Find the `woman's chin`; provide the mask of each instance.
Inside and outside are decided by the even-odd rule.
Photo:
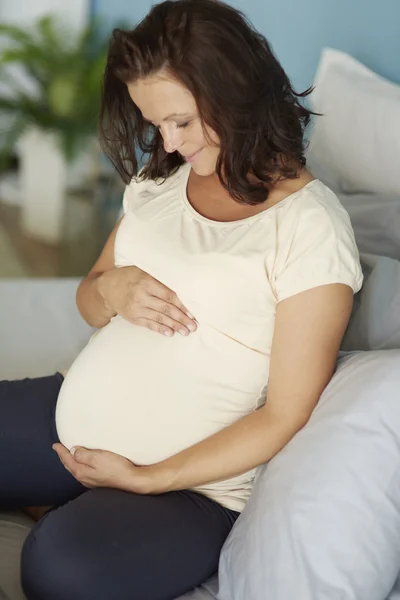
[[[213,166],[203,164],[202,165],[200,161],[198,161],[197,165],[195,160],[191,165],[192,170],[198,175],[204,177],[209,176],[215,173],[215,165]]]

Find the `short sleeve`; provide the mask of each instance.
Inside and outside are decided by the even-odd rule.
[[[140,183],[140,178],[144,168],[144,165],[139,171],[137,175],[132,178],[130,182],[125,188],[122,201],[122,207],[120,213],[120,218],[128,212],[128,207],[132,205],[133,201],[135,200],[135,196],[137,192],[137,187]]]
[[[131,196],[132,192],[132,187],[133,183],[131,182],[130,184],[126,186],[124,191],[122,203],[121,216],[125,215],[128,212],[129,200]]]
[[[327,284],[341,283],[350,286],[355,294],[362,286],[363,277],[358,250],[349,217],[337,198],[327,187],[327,199],[318,195],[305,197],[296,203],[282,215],[281,226],[278,233],[275,265],[272,284],[278,302],[303,291]]]

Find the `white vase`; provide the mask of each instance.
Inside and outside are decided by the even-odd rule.
[[[59,148],[55,134],[46,132],[36,127],[32,127],[24,133],[19,141],[21,194],[22,198],[21,224],[24,231],[28,234],[49,243],[56,244],[62,240],[62,226],[65,208],[66,192],[67,166],[63,155]]]

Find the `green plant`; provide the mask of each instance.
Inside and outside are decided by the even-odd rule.
[[[52,14],[37,21],[31,30],[8,25],[0,25],[0,38],[5,38],[8,47],[0,51],[0,79],[7,84],[11,92],[0,94],[0,113],[7,113],[8,126],[3,133],[3,142],[0,154],[3,165],[9,158],[17,140],[29,125],[35,125],[43,130],[56,132],[65,158],[70,161],[77,155],[87,141],[96,134],[102,76],[104,71],[108,46],[108,40],[99,21],[93,21],[81,32],[77,34],[67,28]],[[10,69],[10,65],[19,65],[34,85],[35,91],[27,91]]]

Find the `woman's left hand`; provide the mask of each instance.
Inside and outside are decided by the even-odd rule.
[[[62,443],[57,443],[52,446],[58,455],[65,468],[81,483],[88,488],[101,487],[113,488],[140,494],[147,494],[146,485],[145,468],[136,466],[130,461],[124,457],[115,453],[103,450],[90,450],[83,447],[76,447],[71,449],[71,453]]]

